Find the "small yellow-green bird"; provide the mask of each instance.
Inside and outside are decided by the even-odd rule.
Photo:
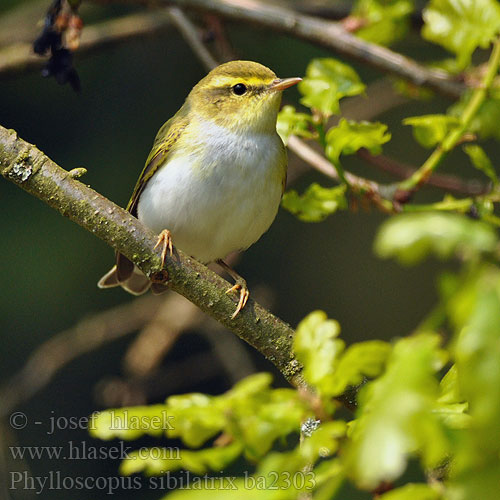
[[[176,247],[203,263],[216,261],[232,276],[236,283],[228,292],[239,290],[239,301],[233,317],[245,306],[249,293],[245,281],[222,260],[230,252],[247,248],[259,239],[275,219],[285,185],[287,161],[285,148],[275,128],[283,90],[299,82],[300,78],[280,79],[268,68],[258,63],[249,61],[232,61],[216,67],[193,88],[180,110],[160,128],[127,207],[128,211],[148,227],[159,234],[157,246],[161,245],[163,262],[168,251],[172,254],[172,240]],[[116,265],[97,283],[100,288],[119,286],[136,296],[151,288],[155,294],[165,290],[165,285],[152,283],[130,260],[118,253],[116,257]]]

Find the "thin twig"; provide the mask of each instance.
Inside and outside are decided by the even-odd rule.
[[[414,172],[411,177],[400,183],[399,188],[402,191],[412,192],[417,189],[428,180],[430,176],[441,163],[445,157],[457,144],[461,139],[478,111],[485,100],[497,74],[500,63],[500,39],[497,39],[494,44],[488,65],[488,69],[481,83],[473,92],[460,118],[460,124],[448,133],[442,141],[419,169]]]
[[[194,385],[202,383],[208,379],[225,375],[224,367],[214,361],[214,354],[207,350],[194,353],[187,357],[180,360],[176,360],[149,373],[142,377],[126,378],[112,376],[99,381],[94,391],[99,404],[106,407],[115,407],[143,405],[152,400],[164,399],[165,394],[180,393],[191,390]],[[193,371],[193,366],[204,368]]]
[[[107,343],[129,334],[143,326],[159,307],[162,301],[160,297],[149,295],[135,300],[133,302],[118,306],[81,321],[71,328],[52,337],[33,352],[21,370],[9,379],[0,391],[0,418],[8,414],[20,404],[28,400],[48,383],[61,368],[79,356],[83,354],[96,349]]]
[[[129,374],[135,376],[143,376],[157,368],[168,351],[183,332],[189,328],[194,328],[199,325],[203,318],[201,311],[193,304],[181,296],[171,293],[164,301],[139,335],[129,347],[123,361],[125,370]]]
[[[477,196],[488,192],[489,187],[477,180],[464,180],[452,175],[438,174],[434,174],[427,180],[426,184],[446,191],[473,196]],[[401,179],[407,179],[413,175],[417,168],[395,160],[382,154],[378,155],[373,155],[367,149],[362,148],[357,152],[357,156],[365,162],[374,166],[381,170]]]
[[[169,7],[168,10],[173,22],[179,30],[184,38],[198,58],[203,64],[206,70],[209,71],[217,66],[218,63],[202,42],[195,26],[179,7]]]
[[[228,39],[227,33],[221,19],[216,15],[209,13],[205,14],[205,21],[207,28],[207,36],[213,37],[219,56],[220,61],[227,61],[239,59]]]
[[[77,55],[83,55],[104,47],[110,46],[137,38],[152,35],[172,25],[171,17],[168,12],[163,9],[156,9],[152,11],[129,15],[116,19],[84,27]],[[32,43],[16,43],[0,49],[0,76],[7,75],[14,75],[32,70],[41,68],[47,60],[33,53]]]
[[[257,0],[250,0],[243,2],[239,0],[137,0],[131,3],[149,4],[177,5],[181,8],[212,12],[223,16],[290,34],[334,51],[347,57],[355,59],[380,70],[400,77],[418,86],[424,86],[432,89],[439,93],[455,99],[459,97],[466,88],[463,84],[452,79],[448,73],[427,68],[411,59],[384,47],[369,43],[347,32],[340,23],[301,14],[288,8]],[[130,3],[132,0],[91,0],[100,3]]]
[[[222,16],[253,23],[294,35],[351,57],[412,82],[416,85],[429,87],[442,94],[457,99],[465,89],[463,83],[452,80],[447,73],[426,68],[412,60],[383,47],[368,43],[347,32],[340,23],[325,20],[301,14],[286,8],[262,3],[256,0],[243,4],[235,0],[139,0],[130,1],[126,3],[155,4],[175,4],[180,7],[193,8],[215,13]],[[118,43],[125,40],[151,34],[170,24],[170,16],[169,11],[155,10],[85,27],[77,54],[82,54],[99,47]],[[0,49],[0,74],[11,74],[40,67],[45,60],[33,54],[31,44],[19,43]],[[98,3],[120,3],[128,0],[92,0]]]
[[[299,138],[293,135],[289,137],[288,144],[289,149],[314,168],[330,178],[338,181],[339,177],[333,165],[323,156],[312,148]],[[388,213],[392,213],[394,209],[392,202],[383,198],[381,194],[381,186],[377,183],[355,175],[349,172],[344,172],[346,179],[353,190],[358,193],[362,194],[372,201],[381,211]]]

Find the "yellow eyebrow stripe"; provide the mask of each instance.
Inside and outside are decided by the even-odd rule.
[[[218,88],[228,86],[230,87],[238,83],[243,83],[249,86],[260,86],[270,84],[274,79],[264,79],[257,77],[235,77],[221,76],[220,78],[214,79],[211,83],[211,88]]]

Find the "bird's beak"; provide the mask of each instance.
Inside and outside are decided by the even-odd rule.
[[[298,83],[303,79],[299,77],[292,77],[294,78],[277,79],[272,82],[269,88],[270,90],[275,91],[282,91]]]

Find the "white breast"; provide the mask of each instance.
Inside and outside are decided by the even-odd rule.
[[[205,263],[224,257],[232,251],[246,248],[255,242],[269,227],[276,216],[282,193],[284,148],[278,135],[263,134],[239,135],[206,121],[203,126],[204,144],[190,155],[179,153],[172,155],[149,181],[140,197],[138,208],[138,218],[157,233],[164,229],[171,230],[174,245],[188,254]]]

